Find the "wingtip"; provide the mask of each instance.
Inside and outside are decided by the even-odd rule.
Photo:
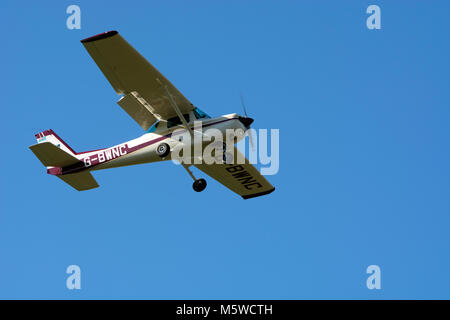
[[[118,32],[114,30],[110,31],[109,31],[92,36],[81,40],[81,43],[86,43],[100,40],[108,38],[118,34]]]
[[[262,192],[249,195],[245,195],[241,197],[245,200],[261,196],[269,194],[273,192],[274,190],[275,192],[275,187],[272,188],[272,189]]]

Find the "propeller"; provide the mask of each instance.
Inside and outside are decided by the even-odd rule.
[[[240,120],[244,125],[247,129],[247,131],[249,138],[250,145],[252,149],[253,151],[254,149],[253,138],[252,131],[248,131],[249,128],[250,130],[250,126],[254,121],[254,119],[249,117],[248,117],[245,104],[244,99],[242,92],[240,94],[241,105],[242,105],[245,116],[245,119],[244,117],[240,117]]]
[[[246,108],[243,95],[241,91],[240,95],[241,105],[242,105],[245,116],[248,118],[247,111],[246,113]]]

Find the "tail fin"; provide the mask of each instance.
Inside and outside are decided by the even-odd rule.
[[[67,153],[68,153],[73,156],[76,156],[76,152],[67,144],[51,129],[50,129],[39,133],[35,135],[36,138],[38,143],[49,142],[56,146]]]
[[[46,130],[35,135],[38,141],[38,143],[29,147],[31,150],[47,169],[47,173],[51,174],[56,176],[76,189],[80,191],[95,188],[99,186],[90,172],[86,171],[65,174],[63,168],[76,166],[84,167],[84,164],[76,157],[76,153],[55,133],[51,130]]]

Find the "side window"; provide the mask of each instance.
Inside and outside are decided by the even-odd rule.
[[[175,126],[183,124],[181,122],[181,121],[178,116],[174,117],[173,117],[167,120],[167,128],[170,128]],[[189,124],[190,119],[189,114],[185,114],[183,115],[187,123],[188,122]]]

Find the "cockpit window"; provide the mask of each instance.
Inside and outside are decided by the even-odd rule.
[[[177,115],[176,117],[173,117],[167,120],[167,128],[170,128],[177,125],[181,125],[182,124],[180,119]],[[190,119],[189,114],[185,114],[183,115],[187,123],[189,123]]]
[[[198,108],[194,108],[193,112],[196,118],[196,119],[211,118],[211,117],[202,111]]]
[[[159,121],[158,121],[152,125],[147,131],[147,133],[155,132],[158,127],[159,123]]]

